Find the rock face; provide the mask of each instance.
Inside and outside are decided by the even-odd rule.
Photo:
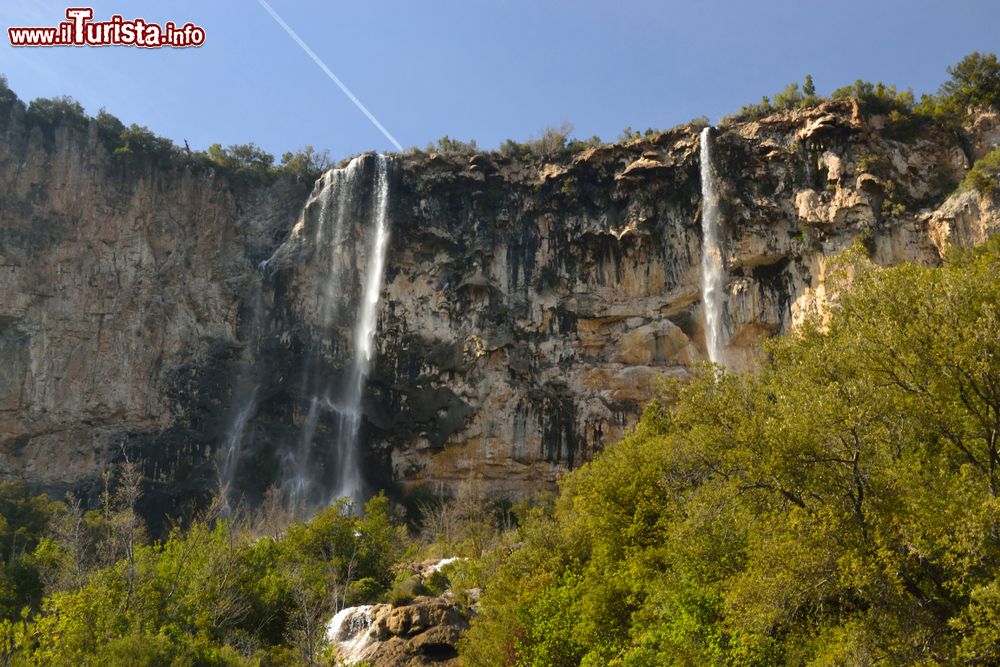
[[[311,184],[235,182],[217,173],[107,155],[91,130],[29,128],[16,109],[0,121],[0,349],[0,474],[52,488],[87,483],[123,451],[137,457],[166,500],[212,486],[217,458],[248,385],[254,394],[238,481],[252,496],[281,475],[280,449],[299,437],[310,407],[303,366],[315,377],[343,375],[351,331],[324,325],[324,249],[316,247],[317,201],[300,211]],[[555,163],[513,161],[495,154],[464,157],[416,154],[392,158],[389,213],[391,236],[380,303],[376,356],[363,402],[362,450],[370,487],[430,485],[437,492],[472,478],[499,494],[519,495],[551,483],[560,472],[587,459],[634,424],[661,377],[682,373],[704,358],[700,293],[700,193],[697,126],[685,126],[648,139],[590,149]],[[996,204],[969,192],[949,197],[972,160],[997,142],[996,118],[984,114],[961,141],[934,125],[916,129],[902,140],[885,117],[869,116],[848,101],[717,129],[712,138],[725,224],[727,358],[738,368],[752,368],[765,338],[787,331],[826,302],[824,277],[830,258],[861,239],[875,263],[937,262],[948,245],[967,245],[983,240],[1000,225]],[[358,299],[359,279],[330,297],[349,309]],[[334,430],[319,422],[315,438],[320,447]],[[364,212],[360,210],[349,232],[359,239]],[[359,243],[354,266],[360,275],[366,263]],[[262,275],[256,265],[274,255]],[[371,170],[370,155],[357,168]]]
[[[213,486],[217,425],[228,403],[232,359],[239,355],[244,285],[253,268],[287,233],[311,184],[281,181],[264,186],[230,181],[206,169],[186,169],[142,158],[109,155],[92,123],[90,129],[28,127],[21,107],[0,108],[0,474],[6,479],[22,479],[53,491],[96,481],[109,462],[126,455],[145,464],[153,504],[202,493]]]

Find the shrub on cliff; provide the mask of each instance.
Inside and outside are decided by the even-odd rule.
[[[58,125],[66,124],[77,129],[85,129],[89,124],[90,120],[80,103],[68,96],[51,98],[37,98],[30,103],[27,109],[26,118],[29,123],[39,126],[46,132],[50,134]]]
[[[436,141],[428,144],[426,151],[429,153],[434,152],[449,155],[472,155],[478,152],[478,148],[474,139],[466,142],[445,135]]]
[[[119,145],[114,149],[114,155],[122,157],[149,157],[164,163],[172,159],[178,153],[175,145],[168,139],[160,137],[144,126],[133,124],[119,132],[118,141]]]
[[[759,119],[769,114],[779,111],[807,108],[814,106],[825,100],[817,95],[815,85],[811,75],[806,76],[801,90],[797,82],[793,82],[772,97],[764,96],[759,104],[744,105],[738,112],[724,118],[722,123],[743,122]]]
[[[996,148],[976,162],[966,175],[960,186],[962,190],[974,189],[984,195],[995,198],[1000,197],[1000,148]]]
[[[530,139],[526,142],[520,142],[510,139],[503,142],[498,149],[499,154],[506,158],[524,162],[537,161],[552,162],[566,159],[581,151],[603,144],[599,136],[593,136],[588,139],[580,139],[572,138],[573,127],[572,123],[564,122],[558,127],[546,127],[539,137]]]
[[[880,81],[875,83],[865,81],[858,79],[854,84],[837,89],[831,95],[831,99],[856,99],[867,112],[886,114],[894,110],[902,112],[908,112],[912,110],[914,103],[914,97],[911,90],[898,91],[895,85],[887,85]]]
[[[938,270],[909,265],[879,271],[857,254],[844,262],[855,281],[825,322],[815,321],[770,346],[768,361],[758,375],[737,375],[706,368],[689,381],[668,383],[631,434],[564,479],[554,511],[528,519],[520,533],[521,544],[486,587],[481,610],[461,650],[466,665],[876,664],[996,664],[1000,656],[997,592],[1000,576],[1000,376],[1000,238],[983,248],[954,255]]]
[[[937,95],[924,95],[915,110],[921,115],[933,119],[954,130],[959,130],[971,111],[978,108],[991,107],[1000,110],[1000,64],[995,54],[981,54],[975,51],[947,70],[951,78],[940,87]]]
[[[299,180],[315,180],[322,173],[331,168],[331,159],[327,150],[318,151],[312,145],[308,145],[298,151],[292,152],[286,152],[282,155],[279,170]]]
[[[940,94],[943,98],[952,100],[961,107],[986,107],[990,106],[1000,109],[1000,62],[995,54],[991,53],[982,54],[975,51],[947,70],[951,78],[941,86]]]
[[[0,108],[7,109],[15,104],[21,103],[16,94],[9,88],[8,81],[5,75],[0,74]]]

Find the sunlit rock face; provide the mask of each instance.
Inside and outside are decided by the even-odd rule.
[[[214,171],[119,159],[102,150],[94,130],[32,131],[16,113],[0,118],[0,472],[54,489],[94,482],[108,462],[127,454],[141,461],[163,510],[212,487],[226,432],[238,410],[239,378],[254,377],[255,405],[247,420],[237,485],[252,499],[283,474],[278,452],[301,435],[311,399],[304,377],[339,377],[351,369],[352,332],[323,320],[333,298],[342,309],[356,310],[367,258],[357,242],[357,275],[335,294],[323,296],[330,251],[317,246],[315,201],[303,209],[313,183],[238,181]],[[472,480],[501,495],[519,495],[550,485],[561,472],[588,459],[634,424],[661,378],[683,374],[706,356],[701,293],[702,209],[698,126],[692,125],[630,143],[597,147],[552,163],[511,161],[498,155],[452,156],[417,154],[394,157],[388,206],[389,237],[378,309],[374,356],[361,401],[360,450],[367,489],[430,486],[438,492]],[[713,130],[712,143],[725,277],[722,312],[726,363],[737,370],[755,367],[764,339],[786,332],[827,303],[830,259],[860,238],[872,259],[883,266],[905,261],[936,263],[949,245],[972,245],[997,230],[997,206],[974,193],[950,195],[975,154],[997,142],[994,120],[979,118],[962,144],[948,132],[925,126],[901,139],[889,122],[843,101]],[[319,420],[315,446],[326,446],[337,430]],[[347,225],[348,238],[360,238],[361,227]]]

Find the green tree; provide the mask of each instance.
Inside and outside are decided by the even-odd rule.
[[[802,89],[803,94],[808,97],[815,97],[816,93],[816,89],[813,80],[812,76],[807,74],[805,78],[804,83]]]
[[[884,271],[871,266],[860,250],[842,259],[840,273],[854,279],[826,320],[814,320],[791,336],[771,343],[765,367],[757,375],[737,375],[706,367],[691,380],[667,383],[634,432],[565,479],[553,511],[533,516],[521,530],[519,547],[487,584],[481,610],[461,650],[469,665],[874,664],[992,664],[1000,653],[1000,623],[996,605],[1000,566],[1000,320],[1000,238],[980,250],[954,254],[940,269],[904,265]]]
[[[1000,62],[997,58],[996,54],[973,52],[947,70],[951,78],[941,86],[940,93],[944,98],[954,100],[960,107],[992,106],[1000,108]]]

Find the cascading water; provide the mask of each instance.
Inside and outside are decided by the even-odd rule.
[[[363,490],[358,450],[362,421],[362,397],[374,352],[379,300],[388,242],[389,160],[382,155],[357,157],[344,168],[327,171],[317,183],[305,207],[300,224],[311,230],[308,236],[298,233],[261,266],[280,266],[260,280],[304,266],[302,257],[311,257],[305,284],[316,285],[311,297],[302,301],[313,317],[315,335],[303,357],[298,389],[292,395],[304,396],[303,414],[294,437],[286,436],[267,444],[281,455],[281,492],[292,509],[308,512],[343,495],[358,503]],[[262,285],[255,296],[249,343],[244,353],[243,370],[237,379],[229,426],[225,438],[220,475],[227,488],[239,485],[241,458],[248,458],[247,442],[262,395],[274,395],[272,381],[259,367],[259,339],[266,316]],[[353,320],[347,308],[352,295],[357,295]]]
[[[388,243],[388,222],[387,217],[389,196],[388,167],[386,158],[378,154],[377,163],[374,216],[375,220],[375,235],[369,256],[370,260],[366,273],[365,284],[353,333],[354,347],[354,361],[351,370],[341,413],[342,423],[340,448],[341,452],[339,483],[332,497],[349,497],[358,501],[361,491],[361,475],[357,452],[357,443],[361,422],[361,404],[364,385],[369,372],[374,352],[374,340],[377,324],[378,305],[384,271],[385,254]]]
[[[363,605],[363,606],[343,608],[332,618],[327,627],[327,641],[334,646],[339,660],[344,664],[353,665],[365,659],[367,650],[377,642],[371,633],[373,605]]]
[[[703,306],[705,317],[705,337],[707,350],[710,361],[717,364],[725,365],[725,331],[724,322],[725,304],[724,283],[725,277],[721,244],[721,219],[714,171],[712,167],[710,146],[711,128],[707,127],[702,130],[700,137],[700,171],[703,202],[702,211],[702,272],[701,285]]]
[[[310,396],[297,447],[287,453],[285,490],[292,506],[316,506],[345,496],[356,502],[361,501],[362,485],[358,447],[362,416],[361,406],[364,388],[373,354],[374,340],[388,237],[388,159],[380,155],[375,157],[375,177],[370,212],[368,243],[364,250],[365,264],[352,331],[352,361],[345,375],[337,381],[323,376],[320,347],[307,357],[303,371],[303,384]],[[365,207],[356,199],[362,158],[357,158],[344,169],[329,172],[329,186],[322,201],[315,242],[329,249],[330,259],[327,276],[320,283],[318,311],[325,335],[332,339],[340,322],[340,301],[356,273],[351,261],[359,252],[352,253],[346,237],[347,225],[356,209]],[[317,431],[321,423],[328,424],[333,435],[333,446],[316,448]]]

